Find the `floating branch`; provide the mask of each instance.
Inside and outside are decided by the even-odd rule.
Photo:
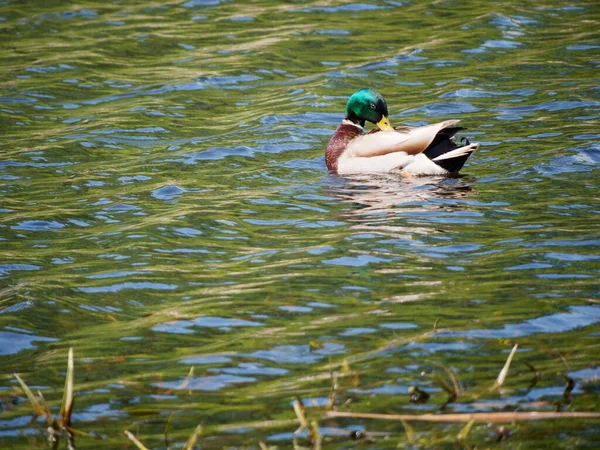
[[[475,423],[500,423],[516,421],[549,420],[550,419],[600,419],[600,413],[590,412],[511,412],[447,414],[425,414],[421,415],[401,414],[387,414],[355,413],[331,411],[325,413],[325,418],[344,418],[367,419],[398,421],[414,421],[444,423],[468,423],[472,421]]]
[[[231,424],[217,425],[215,429],[219,432],[229,432],[242,428],[268,429],[273,428],[281,428],[290,426],[298,423],[298,418],[293,419],[269,420],[270,421],[264,420],[249,422],[244,422]]]

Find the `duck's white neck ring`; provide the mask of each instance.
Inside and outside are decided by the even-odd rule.
[[[355,126],[356,127],[360,129],[362,131],[364,130],[362,126],[353,122],[348,119],[344,119],[342,122],[342,124]]]

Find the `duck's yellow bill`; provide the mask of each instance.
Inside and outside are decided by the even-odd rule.
[[[383,131],[395,131],[393,127],[391,125],[388,118],[389,117],[383,116],[381,120],[378,123],[377,121],[377,126]]]

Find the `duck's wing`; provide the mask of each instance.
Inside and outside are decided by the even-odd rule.
[[[371,157],[380,156],[396,152],[402,152],[408,155],[415,155],[424,151],[431,143],[437,134],[444,129],[448,129],[452,133],[456,133],[455,129],[460,127],[448,128],[459,122],[459,120],[449,120],[442,122],[420,127],[399,127],[393,132],[377,132],[365,134],[353,140],[348,146],[347,151],[352,157]]]
[[[384,155],[369,157],[350,157],[342,156],[337,167],[337,173],[342,175],[351,174],[378,173],[388,173],[395,170],[401,170],[413,162],[416,157],[402,152],[393,152]]]

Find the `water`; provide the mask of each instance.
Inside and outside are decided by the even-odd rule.
[[[324,420],[321,415],[329,401],[332,368],[339,372],[336,406],[341,411],[392,413],[437,412],[448,397],[431,375],[452,368],[466,391],[446,412],[535,410],[598,411],[599,220],[599,8],[596,2],[390,2],[246,2],[193,0],[186,2],[4,2],[0,7],[2,34],[0,268],[0,442],[3,448],[45,448],[45,424],[31,420],[31,408],[12,374],[17,373],[42,393],[58,415],[68,347],[75,348],[76,398],[73,426],[103,439],[77,438],[77,448],[130,448],[121,430],[137,431],[148,448],[164,448],[163,432],[171,414],[170,441],[183,443],[197,424],[204,424],[201,448],[257,448],[259,442],[290,447],[298,423],[273,421],[294,419],[292,399],[301,397],[331,448],[353,447],[350,432],[364,429],[379,449],[409,445],[402,425],[354,419]],[[366,85],[381,91],[388,101],[392,124],[421,124],[461,117],[471,139],[482,143],[459,178],[339,177],[327,174],[323,154],[326,143],[342,117],[347,96]],[[508,445],[523,448],[596,448],[599,422],[564,420],[510,424]],[[451,445],[463,425],[414,425],[419,446]],[[488,392],[514,343],[520,345],[502,393]],[[495,426],[475,425],[468,438],[474,446],[494,445]],[[417,384],[432,396],[426,404],[409,404],[407,387]],[[576,382],[570,403],[564,398],[565,374]],[[529,363],[543,375],[534,387]]]

